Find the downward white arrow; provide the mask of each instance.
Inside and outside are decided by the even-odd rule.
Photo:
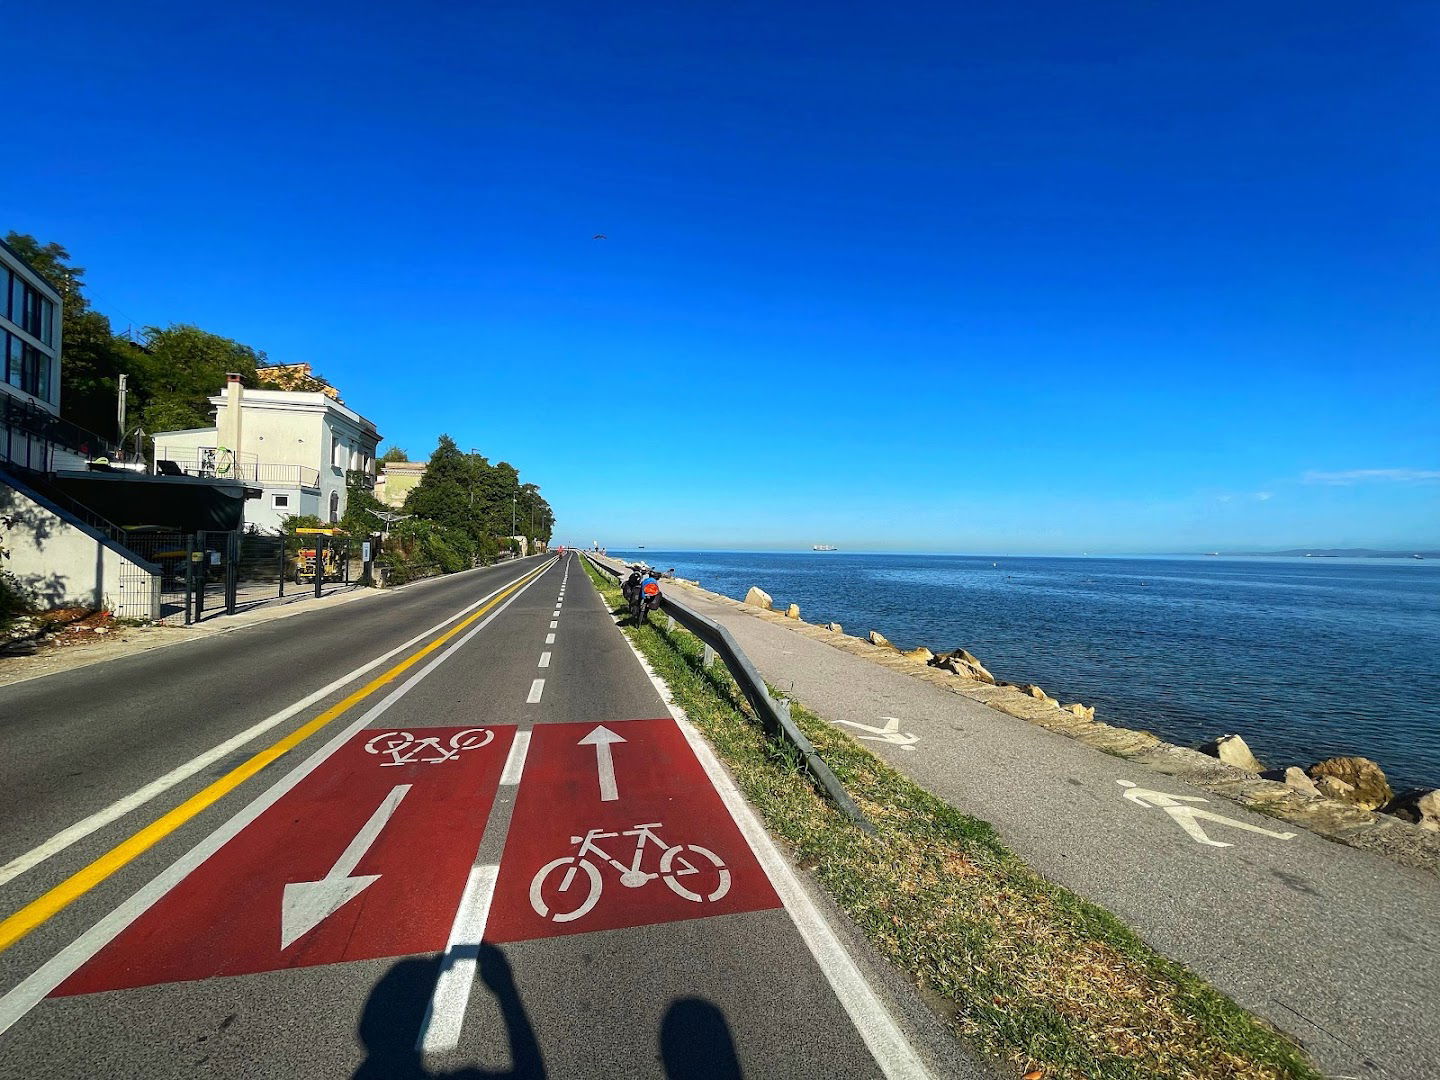
[[[591,745],[595,747],[601,801],[618,801],[618,794],[611,746],[616,743],[624,743],[625,739],[602,725],[596,728],[579,741],[578,745]]]
[[[379,879],[380,874],[355,876],[351,873],[382,831],[412,785],[396,785],[350,843],[325,877],[317,881],[290,883],[285,886],[282,903],[281,948],[285,949]]]

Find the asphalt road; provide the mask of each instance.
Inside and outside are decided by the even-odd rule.
[[[1009,846],[1043,874],[1117,914],[1161,952],[1185,963],[1240,1003],[1295,1036],[1331,1076],[1359,1078],[1440,1077],[1440,890],[1434,876],[1331,841],[1059,735],[674,585],[674,596],[727,627],[767,680],[841,728],[952,805],[995,824]],[[1218,816],[1189,818],[1191,809]]]
[[[361,603],[312,612],[0,689],[0,1077],[739,1077],[976,1075],[867,959],[776,853],[693,731],[675,719],[579,567],[535,559],[455,576]]]

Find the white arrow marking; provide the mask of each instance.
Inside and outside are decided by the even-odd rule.
[[[627,741],[622,737],[603,726],[599,726],[579,741],[579,745],[590,745],[595,746],[601,801],[617,801],[618,795],[611,745]]]
[[[281,949],[285,949],[379,879],[380,874],[350,876],[358,863],[375,841],[411,787],[405,784],[394,787],[353,839],[324,878],[315,881],[286,884],[282,904]]]
[[[904,733],[899,731],[900,719],[892,717],[880,717],[887,722],[883,728],[844,720],[836,722],[872,733],[858,738],[884,742],[907,748],[918,741],[918,737],[908,732]]]

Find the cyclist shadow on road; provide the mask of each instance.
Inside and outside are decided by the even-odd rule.
[[[509,962],[500,950],[483,943],[478,950],[479,976],[497,999],[509,1038],[512,1069],[504,1070],[469,1068],[437,1072],[429,1071],[415,1044],[444,959],[408,959],[395,964],[375,986],[364,1006],[357,1033],[368,1055],[351,1080],[544,1080],[546,1073],[534,1032],[515,985]]]
[[[741,1080],[742,1073],[728,1024],[723,1012],[709,1000],[691,997],[675,1000],[668,1009],[661,1025],[661,1055],[667,1080]]]

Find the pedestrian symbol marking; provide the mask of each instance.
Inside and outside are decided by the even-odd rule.
[[[876,741],[898,746],[903,749],[913,750],[918,737],[911,733],[899,731],[900,719],[893,717],[881,717],[880,719],[886,722],[882,728],[852,721],[842,720],[836,722],[871,734],[856,736],[863,740]]]
[[[419,737],[407,731],[390,731],[377,734],[365,744],[366,752],[375,755],[389,755],[392,760],[379,762],[382,767],[407,765],[416,762],[437,764],[455,760],[461,752],[485,747],[494,739],[494,732],[484,728],[467,728],[454,733],[443,747],[442,738],[434,735]],[[421,756],[427,752],[433,756]]]
[[[1201,797],[1173,795],[1141,788],[1129,780],[1117,780],[1117,784],[1127,789],[1122,797],[1140,806],[1162,809],[1198,844],[1226,849],[1234,845],[1211,839],[1198,822],[1204,820],[1235,829],[1285,840],[1294,838],[1297,834],[1292,832],[1278,832],[1220,815],[1192,804],[1203,804],[1209,801]]]
[[[780,908],[779,897],[674,719],[657,719],[538,725],[534,727],[483,939],[495,944]]]
[[[731,873],[719,856],[699,845],[668,844],[654,831],[665,827],[660,822],[638,825],[621,833],[591,829],[582,837],[570,837],[571,843],[579,846],[576,853],[555,859],[540,869],[533,879],[529,891],[530,904],[538,915],[562,923],[578,920],[594,908],[602,894],[604,877],[600,868],[608,864],[618,873],[620,885],[634,890],[660,878],[677,895],[692,903],[718,902],[730,891]],[[636,837],[634,854],[628,867],[599,846],[598,841],[623,837]],[[647,844],[659,850],[658,869],[652,872],[643,869]],[[584,871],[585,879],[578,882],[579,872]],[[552,908],[547,896],[556,904]]]
[[[409,733],[361,731],[185,877],[54,991],[58,996],[363,960],[443,951],[472,868],[514,736],[513,726],[491,728],[426,728],[419,740]],[[409,749],[374,740],[409,734]],[[406,761],[393,764],[395,748]]]

